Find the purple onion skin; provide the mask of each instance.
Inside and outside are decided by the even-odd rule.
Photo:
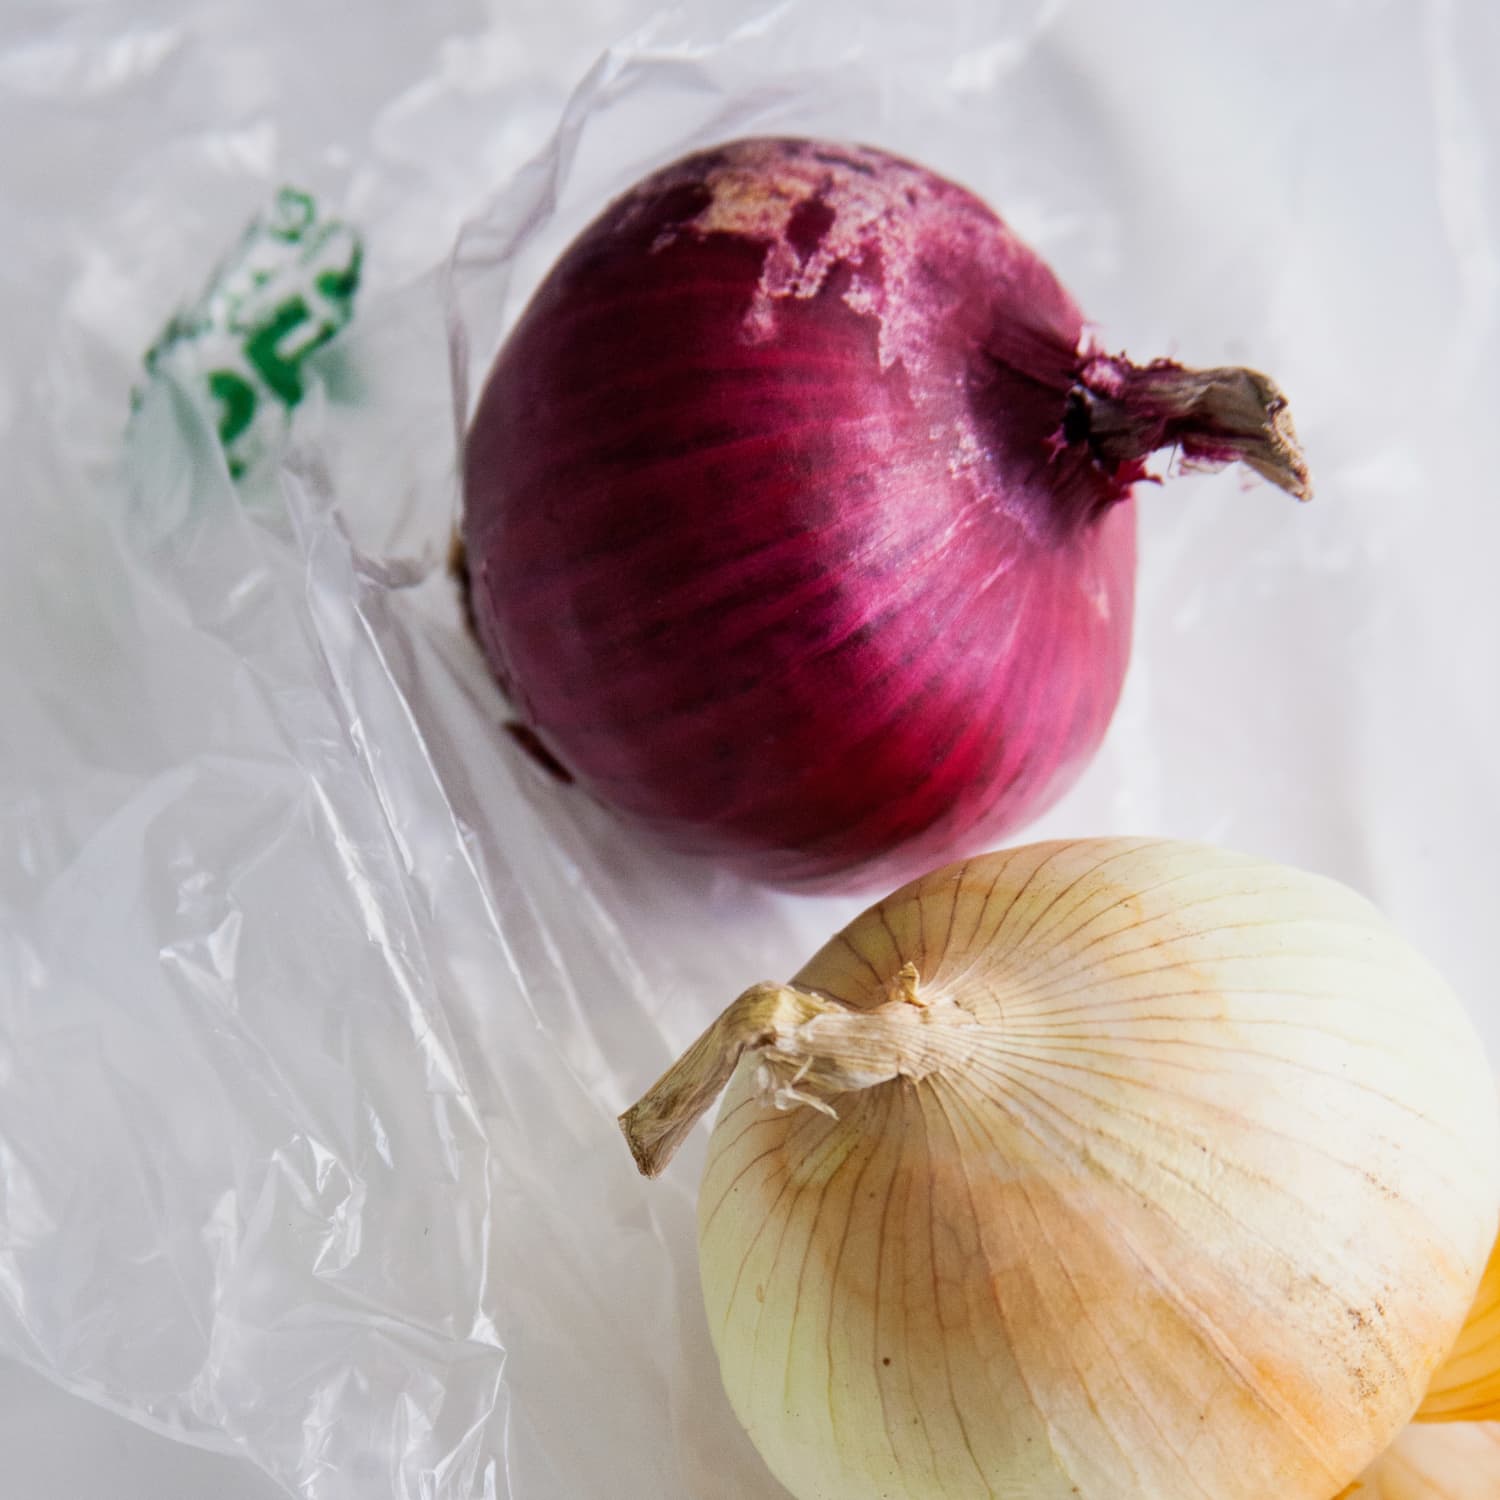
[[[775,885],[828,890],[887,888],[946,859],[993,844],[1041,812],[1072,783],[1106,733],[1128,660],[1133,600],[1136,460],[1106,462],[1073,427],[1071,400],[1088,360],[1079,310],[1048,269],[977,197],[917,166],[874,150],[764,138],[704,151],[656,173],[611,205],[553,268],[498,357],[466,442],[463,529],[472,614],[482,646],[519,720],[583,789],[676,845]]]

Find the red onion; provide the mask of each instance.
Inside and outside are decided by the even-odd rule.
[[[1092,349],[1076,306],[1046,266],[973,194],[879,150],[758,138],[699,153],[653,174],[616,201],[564,252],[500,353],[475,414],[465,452],[463,538],[473,624],[528,744],[599,800],[636,817],[669,841],[778,884],[850,888],[889,883],[997,839],[1041,811],[1071,783],[1106,732],[1129,653],[1134,565],[1133,486],[1150,451],[1175,446],[1192,463],[1243,461],[1300,496],[1307,480],[1281,393],[1267,378],[1244,370],[1188,371],[1162,360],[1140,368]]]

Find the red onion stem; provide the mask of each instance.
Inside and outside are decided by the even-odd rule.
[[[1071,393],[1064,425],[1067,440],[1084,440],[1106,464],[1131,464],[1162,448],[1177,447],[1188,462],[1216,466],[1237,461],[1304,502],[1312,497],[1309,470],[1295,433],[1287,400],[1276,382],[1260,372],[1234,366],[1192,371],[1166,359],[1137,367],[1120,358],[1099,355],[1089,360]]]

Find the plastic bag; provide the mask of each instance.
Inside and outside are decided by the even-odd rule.
[[[702,1135],[661,1183],[639,1181],[612,1119],[734,992],[793,970],[851,906],[776,896],[666,857],[541,775],[497,729],[504,711],[465,630],[444,561],[454,516],[456,436],[489,357],[552,257],[614,190],[696,144],[762,130],[860,138],[910,154],[978,189],[1047,256],[1116,349],[1262,365],[1290,390],[1320,493],[1306,510],[1233,474],[1184,477],[1144,500],[1138,643],[1124,702],[1099,761],[1034,835],[1150,830],[1235,844],[1334,873],[1371,893],[1469,996],[1491,1041],[1500,1036],[1486,959],[1500,644],[1489,574],[1500,526],[1489,498],[1481,360],[1496,325],[1496,19],[1479,3],[1358,14],[1336,3],[1204,15],[1189,4],[764,3],[671,12],[606,54],[562,106],[569,18],[528,10],[489,22],[456,3],[380,28],[329,29],[317,8],[225,5],[191,19],[110,5],[61,15],[50,32],[0,24],[0,122],[72,166],[43,182],[12,162],[0,177],[14,254],[0,281],[14,337],[0,358],[0,411],[15,500],[0,572],[0,1350],[161,1431],[246,1456],[309,1500],[778,1495],[721,1396],[697,1294],[691,1208]],[[260,475],[232,477],[217,407],[189,361],[143,377],[140,357],[287,176],[367,247],[353,321],[315,351]]]

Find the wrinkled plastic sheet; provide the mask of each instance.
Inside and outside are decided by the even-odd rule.
[[[1,434],[7,459],[0,635],[0,1352],[169,1435],[247,1456],[294,1493],[322,1500],[776,1495],[720,1394],[697,1293],[691,1205],[703,1133],[661,1183],[638,1180],[612,1119],[734,992],[793,970],[850,906],[778,896],[667,858],[538,772],[498,728],[505,713],[466,632],[445,558],[456,511],[455,436],[489,358],[548,262],[614,190],[685,149],[744,132],[854,137],[908,153],[975,186],[1051,260],[1115,349],[1269,368],[1291,393],[1320,491],[1306,509],[1232,474],[1185,476],[1145,498],[1137,648],[1122,707],[1098,762],[1035,834],[1149,831],[1212,839],[1328,871],[1371,893],[1467,994],[1492,1045],[1500,1036],[1491,972],[1500,707],[1488,354],[1496,332],[1500,21],[1485,3],[1295,5],[774,3],[701,6],[649,20],[582,76],[579,36],[638,18],[625,7],[389,8],[376,28],[349,9],[230,1],[197,10],[129,3],[11,9],[0,23]],[[231,480],[217,413],[187,367],[143,380],[142,354],[287,180],[363,237],[365,274],[351,323],[309,364],[310,384],[258,481]]]

